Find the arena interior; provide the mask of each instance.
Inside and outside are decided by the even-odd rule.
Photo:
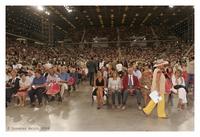
[[[6,6],[6,100],[5,104],[6,112],[6,125],[7,131],[194,131],[194,6]],[[156,103],[151,95],[155,90],[160,100]]]

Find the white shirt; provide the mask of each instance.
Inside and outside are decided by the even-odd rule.
[[[103,61],[99,63],[99,69],[101,69],[104,65],[104,61]]]
[[[31,82],[29,78],[27,76],[26,79],[23,83],[22,79],[21,78],[19,82],[20,86],[21,87],[26,87],[31,85]]]
[[[173,86],[177,85],[181,85],[185,86],[185,82],[183,78],[183,77],[178,78],[176,82],[176,78],[175,75],[172,75],[172,82]]]
[[[28,77],[31,83],[34,81],[32,80],[36,77],[33,75]]]
[[[59,79],[58,75],[54,74],[53,76],[49,74],[48,74],[47,78],[47,82],[54,82],[52,81],[56,82],[60,80]]]
[[[135,70],[137,71],[133,71],[133,75],[137,77],[139,81],[140,78],[141,80],[142,74],[140,70],[139,70]]]
[[[21,69],[22,65],[23,64],[17,64],[17,68]]]
[[[16,65],[12,65],[13,69],[17,69],[19,67]]]
[[[109,78],[108,85],[108,87],[109,89],[118,90],[122,87],[121,79],[119,77],[115,80],[112,79],[114,78]]]
[[[130,75],[129,73],[128,78],[128,83],[129,85],[129,80],[131,77],[131,81],[132,85],[131,83],[132,87],[134,83],[133,82],[133,75]]]
[[[117,63],[116,68],[118,72],[122,71],[123,66],[121,65],[123,64],[118,64]]]

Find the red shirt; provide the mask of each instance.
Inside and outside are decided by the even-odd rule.
[[[137,77],[133,75],[132,74],[133,78],[133,82],[134,82],[133,88],[136,89],[141,88],[140,82],[139,81]],[[128,87],[128,75],[125,75],[122,79],[123,91],[127,89]]]

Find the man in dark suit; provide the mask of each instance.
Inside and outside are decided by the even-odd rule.
[[[97,69],[96,64],[92,56],[91,60],[89,60],[86,64],[86,65],[88,69],[88,74],[91,87],[92,86],[95,84],[93,83],[94,81],[94,75],[97,70],[95,69]]]
[[[139,81],[137,77],[133,75],[133,69],[131,68],[128,69],[128,75],[126,72],[122,79],[123,91],[122,89],[123,93],[122,91],[123,98],[122,101],[123,99],[122,106],[123,104],[122,109],[124,110],[126,108],[126,104],[128,96],[128,93],[135,93],[137,98],[138,109],[141,110],[142,108],[141,106],[142,94],[140,90],[140,85]]]
[[[10,104],[12,97],[12,95],[17,93],[17,91],[20,87],[19,84],[19,80],[21,79],[17,78],[17,74],[15,70],[12,70],[11,74],[12,78],[8,80],[8,82],[6,84],[6,108],[7,106],[8,101]]]

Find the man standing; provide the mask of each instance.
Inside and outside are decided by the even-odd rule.
[[[155,65],[153,66],[156,67],[156,68],[153,73],[153,77],[151,91],[157,91],[159,95],[162,99],[156,104],[152,99],[144,109],[143,107],[143,113],[148,116],[149,115],[152,113],[153,109],[157,106],[157,115],[159,118],[163,118],[166,119],[167,117],[165,109],[165,100],[164,96],[165,90],[165,77],[163,73],[163,71],[165,67],[168,63],[169,62],[162,60],[164,59],[160,59],[158,60],[157,60]]]
[[[139,70],[137,65],[135,64],[133,64],[133,75],[137,77],[140,82],[141,77],[142,79],[142,74],[140,70]]]
[[[93,57],[92,56],[91,60],[89,60],[86,64],[86,65],[88,69],[88,75],[91,87],[92,86],[94,85],[93,81],[94,83],[94,75],[96,71],[96,64],[94,60],[93,61]]]
[[[140,84],[137,77],[133,75],[133,69],[131,68],[128,69],[128,74],[125,74],[122,79],[123,91],[123,99],[121,100],[123,100],[122,104],[123,102],[122,106],[123,105],[122,107],[123,111],[126,107],[126,104],[128,96],[129,91],[130,93],[133,92],[136,94],[137,100],[138,109],[141,110],[142,108],[141,106],[142,94],[140,90]]]
[[[119,75],[121,78],[123,67],[122,63],[119,61],[117,61],[116,68]]]

